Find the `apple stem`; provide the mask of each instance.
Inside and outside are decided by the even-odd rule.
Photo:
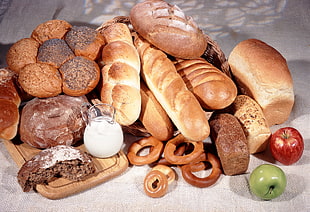
[[[274,188],[274,186],[270,186],[269,191],[268,189],[268,194],[271,194]]]

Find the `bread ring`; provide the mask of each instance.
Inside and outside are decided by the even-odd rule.
[[[149,164],[158,160],[163,151],[163,147],[164,147],[163,143],[159,140],[151,136],[150,137],[146,137],[139,140],[131,144],[131,145],[128,150],[127,156],[130,163],[134,165],[142,165]],[[150,150],[149,154],[143,156],[139,156],[138,154],[142,149],[147,147],[151,147]]]
[[[157,170],[165,174],[168,180],[168,184],[171,184],[175,179],[176,175],[174,170],[168,166],[160,164],[157,165],[152,168],[152,170]]]
[[[165,174],[158,170],[151,170],[146,176],[144,180],[144,190],[147,195],[151,197],[156,198],[164,196],[167,192],[168,188],[168,180]]]
[[[205,153],[203,153],[195,163],[192,163],[181,166],[182,175],[185,181],[192,185],[196,187],[204,188],[213,185],[218,179],[222,173],[220,162],[218,158],[214,155],[210,153],[207,153],[207,159]],[[195,172],[200,171],[205,169],[204,161],[208,161],[211,165],[212,167],[212,171],[209,176],[202,178],[198,177],[191,172]]]
[[[167,142],[165,147],[164,150],[164,154],[165,158],[169,163],[178,165],[187,164],[191,162],[201,154],[204,152],[203,146],[203,142],[201,141],[192,141],[185,139],[185,137],[181,134],[180,134],[175,137]],[[194,147],[193,151],[188,154],[184,155],[175,155],[175,150],[178,148],[176,147],[182,143],[189,143],[193,145]]]
[[[174,152],[175,155],[179,156],[183,155],[186,150],[187,146],[187,143],[181,143],[181,144],[177,146],[175,151]],[[157,161],[157,165],[158,164],[169,166],[174,165],[170,163],[165,159],[167,158],[163,157],[161,158]]]

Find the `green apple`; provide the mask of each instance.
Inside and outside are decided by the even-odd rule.
[[[254,194],[262,199],[267,200],[273,199],[281,195],[284,191],[287,183],[286,176],[282,169],[274,165],[268,164],[264,164],[255,168],[250,175],[249,182],[250,189]]]

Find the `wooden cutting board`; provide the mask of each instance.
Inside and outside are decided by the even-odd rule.
[[[111,179],[119,175],[125,171],[128,167],[128,161],[126,155],[121,151],[117,154],[109,158],[99,159],[101,158],[93,158],[94,164],[95,162],[96,172],[83,181],[71,181],[63,178],[59,178],[47,184],[41,184],[36,186],[36,190],[43,196],[49,199],[59,199],[81,192],[91,188],[102,183]],[[19,168],[28,160],[38,153],[40,150],[32,147],[27,144],[23,143],[15,143],[11,141],[4,140],[4,143],[8,151]],[[76,147],[85,151],[85,148],[83,144]]]

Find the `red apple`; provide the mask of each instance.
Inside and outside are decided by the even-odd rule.
[[[297,129],[290,127],[279,128],[275,133],[273,133],[270,139],[270,148],[272,155],[274,159],[285,165],[290,165],[298,161],[301,157],[303,153],[304,147],[303,137],[301,135]]]

